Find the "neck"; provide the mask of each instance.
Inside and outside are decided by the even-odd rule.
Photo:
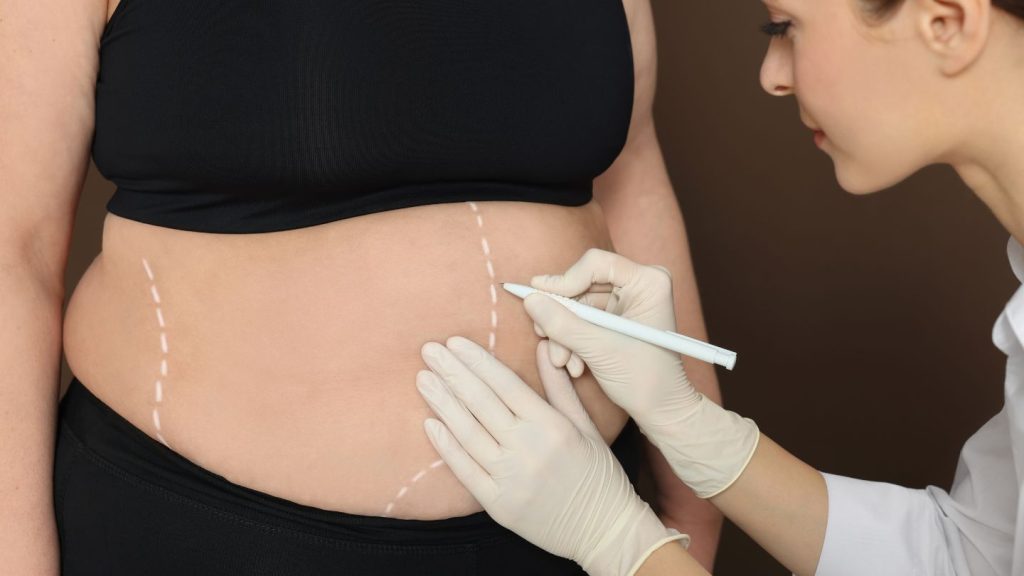
[[[1024,245],[1024,127],[1024,56],[1024,43],[1018,34],[998,34],[1002,40],[989,48],[999,57],[989,60],[989,73],[980,75],[987,89],[972,91],[977,96],[971,104],[973,112],[965,122],[971,127],[963,131],[962,145],[950,157],[949,162],[968,186],[990,209],[1006,229]]]
[[[1020,141],[1015,148],[999,151],[995,151],[976,161],[965,161],[954,163],[954,168],[967,185],[989,208],[1000,222],[1020,243],[1024,244],[1024,141]]]

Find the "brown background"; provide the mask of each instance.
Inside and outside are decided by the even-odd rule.
[[[718,372],[728,406],[755,419],[766,433],[815,467],[831,472],[918,487],[933,484],[949,488],[962,442],[1001,407],[1004,358],[991,342],[992,324],[1017,285],[1005,257],[1007,234],[948,167],[928,169],[892,190],[862,198],[845,193],[835,183],[831,161],[812,145],[810,133],[799,122],[794,100],[768,97],[758,85],[758,69],[768,41],[756,30],[767,16],[758,0],[708,2],[653,0],[659,33],[660,75],[656,112],[663,148],[687,224],[711,340],[740,354],[735,372]],[[98,250],[104,205],[113,187],[91,169],[81,201],[68,272],[68,294]],[[789,574],[733,526],[725,526],[716,574]],[[70,378],[65,364],[62,384]]]

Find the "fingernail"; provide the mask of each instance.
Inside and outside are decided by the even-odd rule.
[[[474,349],[467,341],[467,340],[461,337],[456,336],[448,339],[446,343],[447,347],[451,350],[456,351],[469,351]]]
[[[417,376],[416,385],[421,395],[434,404],[439,404],[442,394],[444,393],[436,376],[429,372],[421,371]]]
[[[444,345],[436,342],[429,342],[421,348],[421,355],[425,362],[427,362],[430,367],[436,370],[440,366],[444,359],[444,353],[448,352]]]
[[[436,446],[442,446],[446,437],[441,432],[442,424],[437,420],[429,418],[424,421],[424,427],[428,436]]]
[[[424,422],[424,427],[428,433],[436,438],[440,437],[440,428],[441,424],[438,420],[430,418],[426,418]]]
[[[432,342],[427,342],[421,346],[421,354],[424,358],[429,357],[433,357],[434,355],[433,345],[436,343]]]

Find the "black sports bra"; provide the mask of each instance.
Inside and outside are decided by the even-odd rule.
[[[154,225],[205,232],[246,233],[293,229],[370,213],[419,205],[470,200],[513,200],[578,206],[591,200],[593,179],[610,166],[625,144],[633,103],[633,63],[629,32],[622,0],[121,0],[102,34],[92,155],[100,172],[118,186],[106,209],[115,214]]]

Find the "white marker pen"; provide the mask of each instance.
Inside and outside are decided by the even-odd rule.
[[[714,364],[718,364],[730,370],[734,367],[738,355],[734,352],[672,331],[658,329],[622,317],[553,293],[545,292],[528,286],[511,283],[503,283],[502,287],[507,291],[523,299],[534,293],[541,293],[553,298],[579,317],[591,323],[630,337]]]

